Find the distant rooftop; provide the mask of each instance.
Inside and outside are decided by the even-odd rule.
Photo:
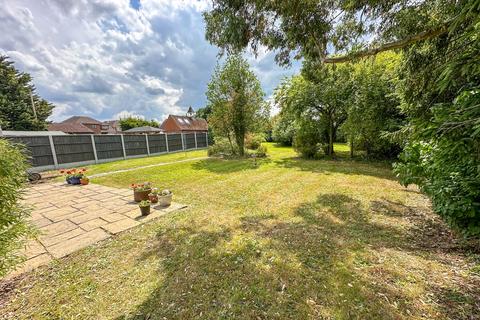
[[[129,129],[123,132],[163,132],[163,130],[155,127],[147,126],[143,126],[141,127],[137,127]]]
[[[70,133],[85,133],[94,134],[94,131],[85,126],[80,123],[67,123],[61,122],[63,123],[53,123],[48,125],[48,130],[51,131],[60,131]]]
[[[160,127],[161,129],[165,125],[168,118],[173,120],[176,123],[180,130],[185,131],[207,131],[208,129],[208,125],[206,120],[202,118],[198,118],[186,116],[169,115],[169,116],[166,121],[164,121]]]
[[[93,124],[102,124],[102,122],[87,116],[73,116],[61,122],[64,123],[73,123],[80,124],[84,123]]]

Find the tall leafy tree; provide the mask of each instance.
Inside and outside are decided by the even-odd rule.
[[[347,120],[342,127],[343,132],[347,135],[351,145],[351,153],[356,148],[366,151],[367,156],[379,158],[395,158],[401,150],[399,143],[390,141],[389,134],[398,130],[404,123],[404,117],[400,111],[400,100],[395,91],[397,82],[396,76],[400,56],[390,51],[354,64],[351,76],[353,85],[353,96],[347,110],[348,115]]]
[[[350,66],[346,65],[335,67],[326,66],[320,67],[311,67],[312,62],[305,61],[301,76],[295,76],[283,82],[276,91],[275,96],[276,102],[282,107],[282,113],[290,113],[295,114],[300,123],[305,123],[313,121],[318,122],[317,126],[323,141],[316,141],[327,143],[326,153],[333,156],[334,150],[333,144],[339,127],[347,119],[347,110],[352,95],[351,70]],[[312,127],[310,123],[308,127]]]
[[[0,125],[2,129],[13,130],[45,130],[47,127],[46,119],[50,116],[54,107],[52,104],[41,98],[35,93],[35,89],[30,75],[19,71],[15,68],[12,61],[9,61],[8,57],[0,55]]]
[[[285,111],[281,110],[279,114],[278,114],[272,118],[272,127],[273,125],[272,133],[272,137],[274,142],[280,143],[284,145],[291,146],[293,142],[294,135],[296,130],[295,119],[294,115]]]
[[[245,135],[249,132],[260,132],[268,116],[269,111],[268,104],[263,101],[264,94],[259,81],[249,66],[246,60],[239,55],[231,55],[222,66],[217,66],[208,87],[207,92],[208,107],[212,110],[209,120],[214,132],[215,136],[224,137],[228,138],[231,144],[234,141],[238,148],[240,155],[244,156],[244,145]]]

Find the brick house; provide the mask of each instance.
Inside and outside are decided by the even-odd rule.
[[[208,125],[206,120],[202,118],[195,118],[193,110],[191,106],[186,116],[170,115],[163,122],[160,127],[163,131],[167,133],[171,133],[175,132],[177,133],[181,132],[185,133],[192,132],[208,132]]]

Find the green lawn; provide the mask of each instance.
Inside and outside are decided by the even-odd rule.
[[[160,188],[168,188],[174,191],[176,201],[188,204],[190,208],[133,229],[96,246],[84,250],[36,271],[19,280],[14,291],[6,298],[0,315],[13,315],[21,319],[68,319],[72,318],[119,319],[443,319],[468,319],[477,316],[480,293],[479,272],[474,259],[431,211],[427,199],[414,188],[405,189],[398,184],[387,163],[354,162],[347,159],[310,161],[298,159],[292,149],[268,144],[270,157],[254,165],[253,160],[206,159],[139,170],[93,179],[93,183],[124,188],[135,182],[151,181]],[[148,158],[92,166],[92,173],[145,164],[154,158]],[[348,146],[339,147],[348,155]]]

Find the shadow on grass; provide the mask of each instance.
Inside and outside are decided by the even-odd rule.
[[[253,159],[228,159],[210,158],[204,160],[198,161],[192,164],[192,168],[196,170],[206,170],[210,172],[222,174],[230,173],[248,170],[253,170],[257,169],[264,164],[269,163],[271,160],[267,158],[265,159],[257,159],[256,161]]]
[[[308,171],[318,173],[328,173],[332,172],[345,174],[362,175],[372,176],[385,179],[393,180],[397,180],[391,170],[391,165],[386,162],[369,162],[346,159],[326,160],[328,159],[312,160],[296,157],[291,157],[273,161],[276,165],[281,167],[298,169],[302,171]]]
[[[398,284],[409,280],[409,272],[395,266],[395,262],[383,263],[374,249],[391,250],[406,250],[405,255],[413,255],[410,234],[394,225],[380,225],[371,222],[369,208],[364,208],[361,202],[347,195],[334,193],[319,195],[316,201],[301,204],[294,211],[292,217],[279,219],[275,214],[247,215],[239,218],[239,224],[217,225],[214,231],[193,227],[181,227],[169,226],[159,230],[154,245],[140,260],[155,256],[159,262],[159,272],[163,276],[158,286],[134,312],[118,319],[268,319],[273,318],[284,319],[323,318],[348,319],[394,319],[423,316],[430,310],[409,293],[408,288]],[[435,297],[449,291],[451,294],[438,299],[442,304],[437,312],[440,318],[452,316],[458,312],[471,312],[475,306],[472,295],[462,295],[447,285],[436,287],[427,280],[425,290]],[[371,205],[376,209],[375,214],[383,214],[395,217],[401,215],[400,204],[380,201]]]

